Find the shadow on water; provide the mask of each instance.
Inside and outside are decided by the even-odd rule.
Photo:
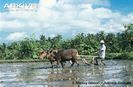
[[[50,69],[51,68],[52,70],[52,67],[48,66],[44,67],[35,67],[30,69]],[[59,66],[54,66],[54,68],[62,68]]]
[[[0,87],[127,87],[133,85],[133,83],[128,84],[125,82],[133,82],[133,61],[123,60],[108,60],[104,62],[106,62],[107,66],[96,66],[92,65],[88,66],[83,64],[82,63],[79,67],[75,66],[71,68],[69,64],[63,69],[61,67],[57,67],[53,69],[49,66],[52,66],[48,63],[36,63],[24,63],[4,64],[0,64]],[[124,82],[122,83],[119,82]],[[117,85],[116,83],[117,81]]]

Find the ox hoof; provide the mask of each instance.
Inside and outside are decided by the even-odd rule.
[[[76,65],[79,66],[79,64]]]

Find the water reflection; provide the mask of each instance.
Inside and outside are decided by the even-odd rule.
[[[0,64],[0,87],[87,87],[85,86],[92,87],[102,87],[106,86],[111,87],[122,87],[129,86],[133,85],[133,84],[114,84],[115,81],[116,82],[125,82],[125,81],[129,82],[133,82],[133,61],[123,60],[118,60],[120,61],[114,60],[110,60],[106,61],[107,66],[93,66],[95,65],[87,66],[83,65],[83,64],[80,66],[79,67],[75,66],[72,68],[69,67],[69,65],[63,69],[61,68],[57,68],[53,69],[49,68],[44,68],[43,67],[50,66],[50,64],[48,63],[18,63],[10,64],[4,63],[6,64]],[[105,84],[105,82],[112,82],[113,84]],[[40,68],[38,67],[42,67],[42,68]]]
[[[78,74],[77,76],[78,72],[77,74],[78,71],[75,69],[66,68],[64,69],[52,69],[49,75],[48,74],[48,78],[46,80],[49,82],[57,81],[61,81],[74,80],[78,79]]]

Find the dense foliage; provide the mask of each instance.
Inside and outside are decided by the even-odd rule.
[[[123,53],[122,55],[118,55],[119,57],[121,56],[126,58],[129,55],[132,59],[133,57],[133,24],[129,24],[124,26],[125,28],[126,29],[122,32],[116,33],[117,34],[111,33],[104,33],[104,31],[98,32],[100,33],[93,34],[87,33],[89,34],[80,33],[75,36],[75,37],[70,39],[64,40],[61,35],[58,35],[52,38],[50,37],[46,38],[45,35],[41,35],[39,40],[34,39],[34,36],[31,36],[31,38],[26,38],[21,41],[15,42],[13,42],[9,45],[8,45],[4,43],[0,45],[0,59],[14,59],[12,60],[21,59],[34,59],[38,58],[38,56],[39,52],[53,48],[60,48],[64,49],[71,48],[76,48],[79,52],[79,54],[92,55],[94,55],[94,52],[98,50],[99,46],[99,41],[103,39],[104,40],[107,47],[107,53]]]

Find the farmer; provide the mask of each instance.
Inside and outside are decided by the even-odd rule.
[[[98,60],[98,59],[102,61],[100,62],[104,65],[105,65],[104,61],[105,57],[106,45],[105,47],[104,40],[101,40],[100,42],[99,55],[99,56],[94,58],[95,64],[95,65],[99,65]]]

